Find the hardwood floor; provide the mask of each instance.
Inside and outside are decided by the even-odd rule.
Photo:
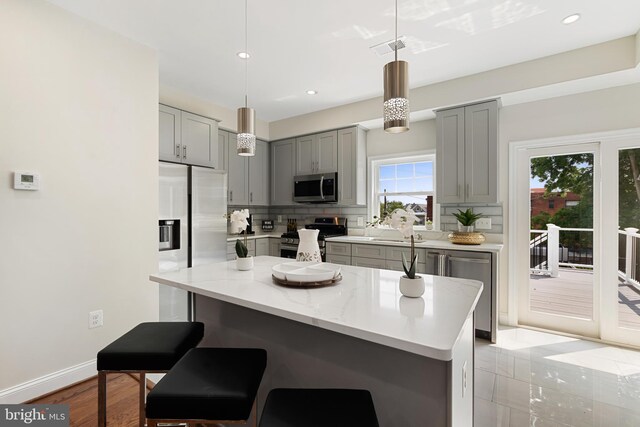
[[[70,387],[36,399],[27,403],[35,403],[66,404],[70,405],[70,427],[94,427],[98,426],[97,407],[97,401],[98,385],[97,376],[88,380]],[[107,393],[107,405],[108,427],[138,427],[138,381],[137,376],[126,374],[110,374],[108,378]]]

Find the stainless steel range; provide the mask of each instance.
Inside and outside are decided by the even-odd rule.
[[[347,218],[331,217],[320,217],[315,219],[314,223],[305,225],[305,229],[318,229],[320,232],[318,238],[318,242],[323,262],[326,261],[326,245],[325,238],[339,236],[343,236],[348,234],[347,222]],[[296,257],[299,241],[299,237],[297,232],[288,232],[281,235],[281,257],[295,259]]]

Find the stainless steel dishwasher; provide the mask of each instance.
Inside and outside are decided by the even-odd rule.
[[[495,274],[492,257],[492,253],[484,252],[449,250],[441,250],[427,249],[426,262],[426,273],[428,274],[477,280],[482,282],[484,287],[475,311],[475,320],[476,336],[493,341],[495,340],[495,328],[493,300],[493,278]]]

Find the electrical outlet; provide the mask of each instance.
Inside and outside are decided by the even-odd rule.
[[[364,226],[364,218],[362,217],[357,217],[357,226],[361,227]]]
[[[480,218],[476,220],[475,224],[475,228],[478,230],[490,230],[492,226],[491,225],[491,218],[485,218],[487,217],[483,218]]]
[[[103,310],[97,310],[89,313],[89,329],[103,326]]]
[[[277,216],[277,221],[278,223],[282,223],[282,216],[280,215]]]

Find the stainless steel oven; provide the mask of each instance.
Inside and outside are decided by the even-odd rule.
[[[324,173],[326,174],[303,175],[294,177],[294,201],[305,203],[335,203],[338,201],[337,194],[337,173]]]

